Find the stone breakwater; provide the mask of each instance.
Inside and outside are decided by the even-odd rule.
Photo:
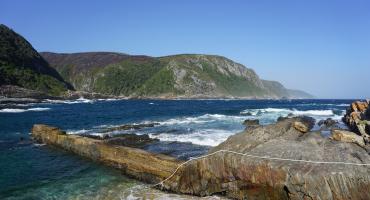
[[[264,126],[257,125],[230,137],[225,141],[200,158],[183,163],[167,156],[153,154],[138,149],[106,144],[105,141],[71,135],[66,135],[59,129],[42,125],[35,125],[32,131],[33,137],[40,142],[61,147],[78,154],[123,170],[127,175],[151,183],[162,183],[155,185],[161,189],[179,193],[203,196],[219,194],[238,199],[359,199],[370,199],[370,157],[365,144],[341,134],[353,134],[351,133],[333,132],[334,136],[329,138],[322,136],[320,132],[301,132],[301,128],[310,129],[313,120],[306,117],[284,119],[272,125]],[[300,126],[297,129],[297,122]]]
[[[104,140],[99,140],[76,135],[69,135],[57,128],[44,125],[34,125],[32,129],[32,136],[36,141],[50,145],[56,146],[72,152],[84,157],[86,157],[112,167],[122,170],[128,176],[150,183],[157,183],[170,176],[180,163],[174,158],[168,156],[150,153],[140,149],[110,144],[105,142]]]

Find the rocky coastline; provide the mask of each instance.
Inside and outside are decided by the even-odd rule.
[[[370,148],[365,136],[357,129],[352,128],[348,116],[357,116],[351,112],[360,112],[362,117],[367,117],[369,108],[363,109],[358,109],[360,104],[355,102],[351,107],[344,118],[351,130],[344,130],[337,128],[335,120],[329,119],[319,122],[322,128],[331,132],[330,137],[322,135],[321,130],[315,131],[311,130],[315,122],[312,118],[304,117],[281,118],[277,123],[265,126],[259,125],[257,121],[246,121],[247,128],[242,132],[229,137],[226,141],[213,148],[204,156],[186,161],[180,161],[165,155],[150,153],[137,148],[142,144],[134,141],[151,142],[149,138],[132,135],[115,138],[95,138],[73,135],[67,135],[62,131],[56,128],[43,125],[35,125],[32,130],[32,136],[37,141],[62,148],[91,159],[122,170],[125,174],[142,181],[156,184],[157,188],[171,192],[201,196],[219,194],[238,199],[370,199]],[[133,129],[141,127],[120,126],[113,128],[122,129],[129,128]]]

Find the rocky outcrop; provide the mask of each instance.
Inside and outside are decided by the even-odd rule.
[[[179,164],[179,161],[171,157],[159,154],[150,153],[139,149],[109,144],[103,140],[99,140],[75,135],[69,135],[57,128],[44,125],[34,125],[32,129],[32,137],[37,141],[62,148],[88,158],[105,164],[121,170],[126,174],[139,180],[151,183],[156,183],[170,176]]]
[[[258,126],[259,124],[259,120],[257,119],[246,119],[245,121],[244,119],[243,125],[248,126],[246,127],[254,126]]]
[[[369,114],[370,110],[368,101],[364,102],[360,101],[354,101],[347,110],[345,115],[343,118],[344,123],[346,123],[351,130],[357,133],[363,137],[364,137],[366,143],[370,143],[370,121]]]
[[[334,131],[331,138],[323,137],[320,132],[309,132],[303,133],[295,128],[294,124],[298,122],[309,128],[312,121],[308,118],[300,117],[283,119],[275,124],[266,126],[257,126],[230,137],[224,142],[213,148],[205,155],[182,163],[170,157],[149,153],[139,149],[113,145],[99,140],[73,135],[67,135],[59,129],[42,125],[35,125],[32,130],[32,136],[38,141],[63,148],[72,152],[120,169],[126,174],[143,181],[154,183],[161,181],[157,186],[162,189],[174,192],[202,196],[217,194],[222,194],[232,198],[241,199],[313,199],[317,200],[328,199],[340,200],[345,199],[370,199],[370,156],[366,150],[366,144],[361,142],[361,137],[350,132]]]
[[[210,150],[209,154],[201,159],[192,161],[181,167],[174,176],[164,183],[164,188],[170,190],[187,194],[206,195],[221,193],[233,198],[242,199],[344,199],[370,199],[370,167],[350,164],[344,164],[340,162],[362,164],[370,162],[370,156],[365,150],[356,144],[339,141],[324,137],[318,132],[310,132],[303,134],[295,129],[293,123],[302,119],[297,118],[283,120],[274,125],[262,126],[252,129],[248,129],[241,133],[232,136],[218,146]],[[324,163],[326,162],[338,162],[340,163]]]
[[[111,127],[106,129],[101,132],[103,133],[115,131],[128,130],[136,129],[134,130],[136,130],[144,128],[153,127],[157,125],[159,125],[159,123],[145,123],[143,124],[127,124],[119,126]]]

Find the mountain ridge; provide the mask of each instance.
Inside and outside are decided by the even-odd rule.
[[[135,98],[163,98],[167,99],[182,98],[240,98],[259,99],[272,98],[276,99],[283,98],[312,98],[312,96],[302,91],[286,89],[280,82],[262,80],[254,70],[223,56],[200,54],[181,54],[156,57],[144,55],[132,55],[114,52],[89,52],[69,53],[37,52],[26,39],[6,26],[1,24],[0,29],[0,86],[6,86],[6,96],[10,97],[9,91],[23,91],[20,87],[31,90],[30,94],[38,91],[48,95],[68,98],[80,95],[95,94],[92,96],[101,96]],[[14,89],[9,89],[13,85]],[[22,94],[18,92],[17,96]]]
[[[277,82],[273,84],[268,81],[259,78],[253,69],[248,68],[223,56],[216,55],[194,54],[180,54],[156,57],[141,55],[131,55],[114,52],[94,52],[72,53],[64,54],[48,52],[39,53],[67,80],[69,80],[76,89],[91,92],[97,92],[110,95],[125,96],[136,98],[142,98],[149,97],[156,98],[160,97],[174,98],[178,97],[187,98],[297,98],[313,98],[313,96],[302,91],[293,94],[281,84]],[[100,65],[95,62],[97,60],[103,60],[108,54],[115,55],[119,57],[115,62],[106,62]],[[92,61],[89,70],[82,66],[87,65],[81,60],[87,60]],[[141,75],[146,78],[143,81],[131,80],[132,76],[139,80]],[[83,73],[75,69],[82,69]],[[272,85],[280,85],[280,87],[275,87]],[[129,84],[133,81],[136,85]],[[126,88],[120,87],[126,84]],[[278,88],[280,91],[273,91]],[[141,70],[141,74],[137,74]]]

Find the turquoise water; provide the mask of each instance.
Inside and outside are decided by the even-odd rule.
[[[31,104],[0,110],[0,199],[189,199],[189,196],[170,194],[153,189],[144,184],[128,178],[116,170],[110,169],[59,149],[33,143],[30,139],[30,129],[34,123],[43,123],[60,127],[70,134],[93,134],[98,135],[99,130],[112,126],[133,123],[140,123],[157,122],[159,126],[133,131],[117,131],[108,134],[129,133],[148,134],[153,138],[158,138],[160,142],[144,147],[150,151],[164,153],[185,160],[192,156],[197,156],[205,153],[209,148],[218,144],[223,141],[229,136],[245,129],[241,124],[246,118],[259,118],[262,124],[274,123],[279,116],[287,116],[288,114],[312,116],[318,120],[330,117],[339,120],[346,108],[352,100],[294,100],[290,101],[264,100],[200,100],[196,101],[184,100],[163,101],[143,100],[92,101],[84,100],[80,101],[50,102],[39,104]]]

